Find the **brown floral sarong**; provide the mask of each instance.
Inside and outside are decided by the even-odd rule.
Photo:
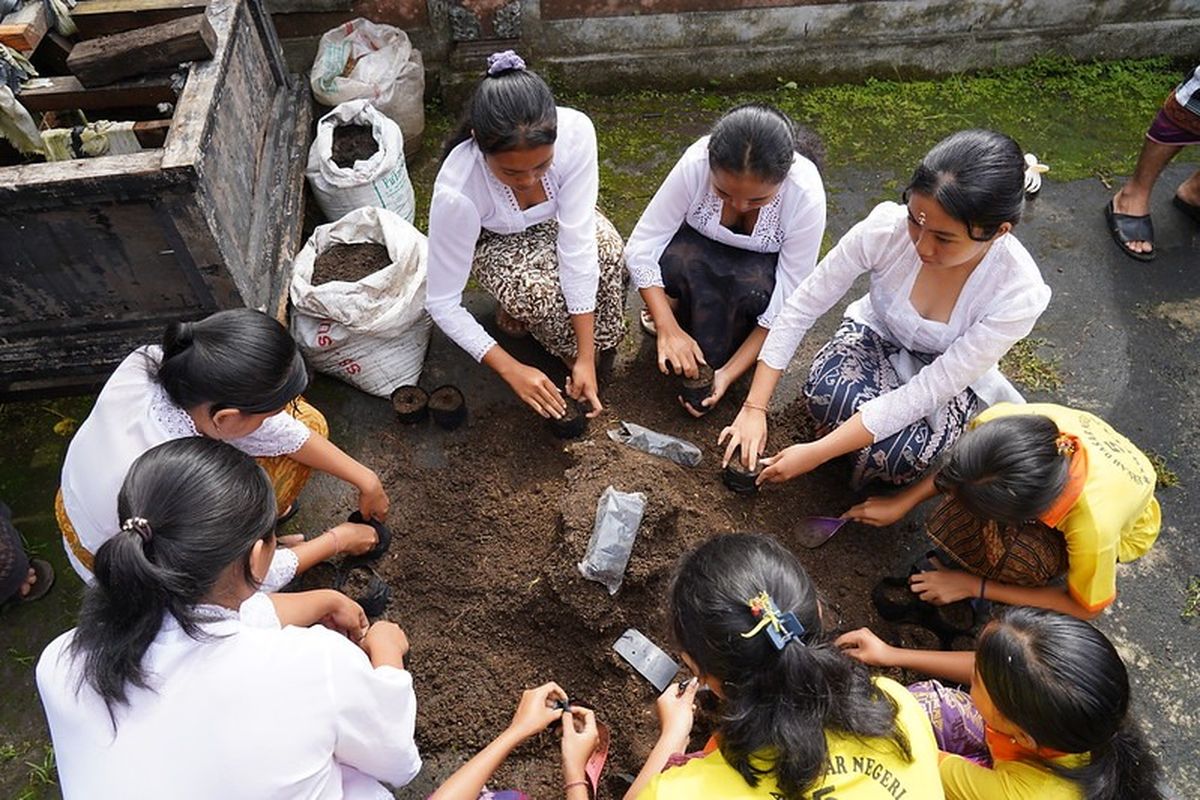
[[[1065,540],[1061,532],[1038,521],[1029,522],[1019,526],[1005,525],[977,518],[951,496],[945,496],[926,522],[926,531],[930,539],[955,562],[957,566],[975,575],[1002,583],[1033,587],[1046,585],[1053,579],[1066,573],[1068,564]]]

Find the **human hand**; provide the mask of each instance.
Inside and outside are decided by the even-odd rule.
[[[853,506],[840,517],[877,527],[884,527],[892,524],[903,518],[912,508],[902,493],[889,496],[873,496]]]
[[[697,418],[704,416],[707,412],[712,410],[724,395],[733,381],[729,373],[723,367],[715,370],[710,395],[701,401],[702,410],[698,410],[694,408],[680,397],[680,402],[688,413]]]
[[[516,395],[536,412],[544,418],[561,418],[566,412],[566,403],[558,388],[541,370],[519,363],[502,376]]]
[[[722,468],[726,467],[733,457],[734,452],[740,449],[742,460],[748,470],[753,471],[759,458],[764,450],[767,436],[767,426],[766,413],[762,410],[748,407],[744,405],[731,424],[722,430],[718,439],[718,447],[728,439],[722,462]]]
[[[775,455],[761,460],[766,466],[757,479],[757,484],[784,482],[809,472],[824,463],[825,459],[813,441],[789,446]]]
[[[839,636],[835,641],[835,646],[842,650],[845,654],[869,666],[892,666],[894,662],[894,656],[895,648],[883,641],[868,628],[859,628]]]
[[[406,634],[396,623],[384,620],[380,620],[371,625],[359,644],[374,663],[377,655],[382,657],[393,656],[401,660],[409,653],[410,645]]]
[[[580,707],[564,711],[563,718],[561,748],[564,777],[567,783],[586,779],[586,763],[600,743],[599,731],[594,711]]]
[[[598,382],[595,369],[594,359],[577,358],[572,368],[572,374],[567,378],[566,389],[567,394],[580,403],[585,401],[591,405],[591,411],[586,415],[589,419],[595,417],[604,409],[598,397]]]
[[[361,643],[368,631],[368,620],[362,608],[357,602],[340,592],[333,590],[328,590],[328,604],[326,613],[320,618],[320,623],[326,627],[341,633],[355,643]]]
[[[378,542],[378,534],[372,526],[360,523],[345,522],[331,528],[327,533],[333,537],[337,554],[345,554],[353,556],[362,555],[375,547]]]
[[[701,349],[697,342],[676,323],[672,320],[670,324],[659,326],[657,338],[658,364],[662,374],[682,374],[690,378],[696,378],[698,374],[698,364],[706,363]]]
[[[553,682],[548,682],[538,687],[524,691],[508,728],[511,733],[523,740],[537,734],[563,715],[563,710],[554,701],[567,701],[567,695],[559,685]]]
[[[932,561],[936,569],[917,573],[909,578],[910,589],[924,601],[937,605],[944,605],[961,600],[975,597],[982,581],[979,577],[963,571],[948,569],[935,557]]]
[[[693,723],[695,708],[695,700],[700,681],[693,679],[682,684],[678,683],[669,685],[656,702],[656,710],[660,723],[660,740],[670,742],[675,752],[682,752],[686,750]]]
[[[367,470],[366,474],[357,487],[359,491],[359,511],[363,519],[375,519],[379,521],[386,521],[389,509],[390,501],[377,474],[373,471]]]

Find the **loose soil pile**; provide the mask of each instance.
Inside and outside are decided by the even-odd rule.
[[[347,124],[336,127],[333,132],[331,160],[340,168],[352,168],[357,160],[369,160],[378,150],[378,145],[374,137],[372,127],[360,125]]]
[[[419,705],[417,740],[424,753],[473,754],[507,725],[522,689],[555,679],[573,699],[595,707],[613,735],[601,797],[620,797],[627,787],[618,776],[636,773],[657,736],[653,690],[610,650],[624,628],[635,627],[674,654],[665,622],[664,600],[672,570],[679,555],[718,532],[757,531],[772,533],[788,544],[793,526],[806,515],[838,514],[851,504],[846,465],[830,465],[811,476],[749,496],[735,494],[722,485],[717,436],[743,399],[738,389],[704,420],[691,419],[677,404],[678,381],[662,376],[642,357],[601,391],[606,408],[584,438],[564,443],[525,408],[505,407],[473,416],[468,426],[451,435],[431,428],[401,443],[400,426],[382,436],[395,438],[396,461],[382,473],[392,501],[389,524],[397,537],[390,553],[375,566],[394,589],[388,615],[404,627],[412,641],[411,663]],[[870,589],[883,572],[902,573],[916,536],[849,525],[819,550],[806,550],[790,542],[817,581],[838,631],[869,624],[896,643],[936,646],[936,639],[906,625],[904,636],[870,612]],[[646,509],[621,590],[611,598],[601,585],[583,580],[577,569],[590,537],[598,498],[607,486],[646,493]],[[540,799],[559,796],[562,783],[556,737],[547,733],[518,750],[489,785],[517,787]],[[691,470],[612,442],[606,434],[621,418],[689,439],[704,449],[703,464]],[[771,417],[771,451],[809,436],[803,414],[795,404]]]
[[[316,257],[311,283],[315,286],[334,281],[356,282],[375,272],[388,266],[392,262],[385,245],[374,243],[362,243],[358,244],[335,244]]]

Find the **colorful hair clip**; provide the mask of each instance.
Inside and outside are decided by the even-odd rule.
[[[797,640],[803,647],[804,643],[802,638],[806,630],[792,611],[782,613],[766,591],[762,591],[755,597],[747,601],[751,614],[760,621],[754,628],[740,635],[744,638],[751,638],[765,630],[776,649],[781,651],[791,640]]]
[[[1060,456],[1072,456],[1076,451],[1077,445],[1076,438],[1066,433],[1059,433],[1055,440],[1055,444],[1057,451]]]

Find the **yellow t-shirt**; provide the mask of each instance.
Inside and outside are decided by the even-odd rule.
[[[1156,474],[1149,460],[1135,445],[1100,418],[1087,412],[1049,403],[1015,404],[1001,402],[975,417],[971,427],[999,417],[1023,414],[1038,414],[1052,419],[1061,432],[1077,436],[1087,454],[1087,476],[1080,498],[1056,527],[1064,533],[1068,557],[1067,587],[1073,599],[1090,611],[1097,611],[1112,603],[1116,595],[1115,563],[1135,560],[1145,554],[1155,542],[1161,528],[1161,511],[1154,494]]]
[[[938,800],[943,797],[937,762],[937,747],[929,720],[916,700],[904,687],[886,678],[874,678],[875,685],[898,703],[898,727],[908,736],[913,758],[907,763],[890,742],[876,739],[862,740],[834,733],[825,733],[830,760],[825,776],[802,796],[803,800]],[[761,779],[757,787],[750,787],[717,750],[707,756],[667,770],[655,777],[639,795],[639,800],[776,800],[781,797],[771,776]]]
[[[955,755],[944,755],[940,764],[940,773],[947,800],[1085,800],[1078,784],[1056,775],[1044,766],[1024,761],[998,761],[993,768],[987,768]],[[1073,754],[1053,759],[1052,763],[1071,768],[1080,766],[1088,761],[1088,754]]]

